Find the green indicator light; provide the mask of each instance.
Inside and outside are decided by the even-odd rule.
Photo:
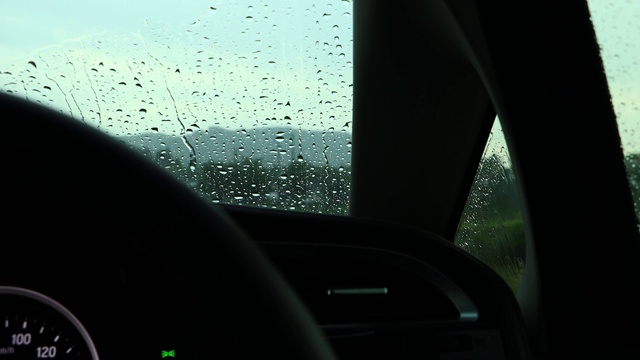
[[[170,350],[168,351],[162,350],[161,355],[162,358],[175,358],[175,350]]]

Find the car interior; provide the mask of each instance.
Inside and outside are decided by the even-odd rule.
[[[129,358],[168,360],[215,359],[628,359],[640,356],[640,233],[637,191],[640,179],[628,176],[617,117],[587,1],[508,2],[452,0],[414,1],[410,0],[334,1],[332,11],[348,5],[353,37],[351,118],[337,120],[349,123],[349,195],[346,215],[206,201],[192,187],[120,140],[40,101],[27,89],[44,66],[42,58],[27,58],[19,64],[30,71],[19,73],[4,65],[0,70],[0,116],[5,127],[3,219],[7,233],[0,242],[0,359],[68,358],[102,360]],[[497,115],[502,126],[521,202],[525,244],[523,276],[516,292],[493,267],[453,242]],[[107,92],[101,109],[93,114],[108,122],[107,103],[127,102],[126,98],[109,99]],[[172,76],[188,74],[187,65],[170,71]],[[221,11],[225,5],[217,1],[207,11]],[[151,111],[135,109],[139,116],[150,116]],[[146,90],[149,84],[139,80],[137,87]],[[326,18],[325,3],[317,3]]]

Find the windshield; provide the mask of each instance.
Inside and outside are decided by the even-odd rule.
[[[49,106],[116,137],[145,155],[185,182],[210,202],[347,215],[350,190],[352,83],[352,5],[349,1],[335,0],[322,2],[290,0],[274,2],[265,1],[157,0],[132,1],[120,0],[107,2],[79,0],[55,2],[42,0],[0,3],[0,90]]]

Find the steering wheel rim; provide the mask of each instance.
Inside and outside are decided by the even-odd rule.
[[[11,210],[5,224],[14,224],[36,215],[38,228],[45,228],[51,234],[64,235],[54,243],[56,248],[70,249],[86,246],[87,238],[100,248],[125,248],[135,246],[149,253],[178,277],[188,283],[198,306],[215,325],[226,328],[238,342],[234,351],[244,358],[279,359],[335,359],[333,352],[308,312],[291,288],[254,242],[221,208],[206,203],[193,191],[139,154],[107,135],[77,120],[45,107],[7,94],[0,93],[0,103],[9,140],[3,143],[3,153],[8,157],[7,169],[20,169],[17,175],[7,177],[5,204]],[[51,236],[45,240],[27,235],[19,242],[4,241],[2,247],[14,255],[5,265],[9,269],[27,260],[22,254],[37,247],[42,254],[52,251]]]

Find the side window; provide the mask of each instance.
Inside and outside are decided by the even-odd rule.
[[[514,292],[518,290],[524,270],[525,248],[522,209],[510,158],[498,118],[496,118],[481,160],[454,239],[454,243],[485,262],[501,275]]]

